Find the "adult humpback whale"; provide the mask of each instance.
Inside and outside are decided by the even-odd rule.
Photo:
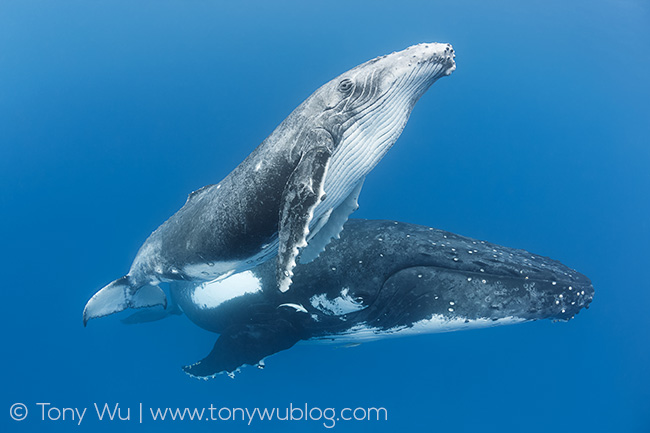
[[[274,267],[271,261],[223,280],[199,284],[179,281],[171,284],[172,297],[191,321],[203,328],[220,334],[211,353],[205,359],[183,369],[191,376],[206,378],[222,372],[231,374],[241,366],[260,364],[265,357],[289,348],[301,340],[357,342],[393,336],[451,331],[517,323],[541,319],[569,320],[592,301],[594,290],[588,278],[556,261],[523,250],[508,248],[427,227],[389,221],[349,220],[339,240],[334,240],[316,260],[297,268],[291,292],[283,294],[276,289]]]
[[[164,292],[156,286],[163,281],[209,281],[249,269],[277,255],[275,268],[276,286],[282,291],[288,290],[299,249],[304,248],[301,260],[307,262],[315,258],[332,237],[337,236],[348,217],[357,207],[357,198],[365,177],[392,146],[400,135],[416,102],[438,78],[448,75],[455,69],[454,52],[449,44],[430,43],[412,46],[405,50],[371,60],[348,71],[321,87],[290,114],[246,159],[218,184],[206,186],[190,194],[184,206],[150,235],[140,249],[127,275],[108,284],[91,298],[84,309],[84,325],[89,319],[108,315],[125,309],[167,304]]]

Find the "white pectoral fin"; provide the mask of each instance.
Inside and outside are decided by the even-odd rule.
[[[317,258],[319,254],[323,251],[332,238],[338,238],[346,222],[351,214],[358,209],[358,198],[362,188],[365,178],[360,180],[346,199],[337,207],[326,214],[327,220],[314,229],[313,235],[308,244],[301,253],[299,260],[300,263],[308,263]]]
[[[306,246],[309,233],[309,225],[313,217],[313,212],[324,194],[323,185],[330,159],[333,142],[329,133],[324,130],[313,130],[309,137],[310,142],[300,161],[289,179],[283,193],[279,225],[279,244],[276,270],[277,274],[278,288],[283,292],[287,291],[291,284],[292,270],[296,264],[295,260],[301,248]]]

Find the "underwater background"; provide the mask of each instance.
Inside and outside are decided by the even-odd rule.
[[[388,420],[337,422],[334,431],[650,432],[650,5],[644,1],[314,1],[0,1],[0,228],[2,368],[1,432],[95,431],[327,431],[320,421],[163,421],[137,421],[137,407],[281,407],[386,407]],[[224,375],[206,382],[187,377],[179,368],[206,356],[217,337],[179,316],[148,324],[124,326],[115,315],[82,325],[82,310],[88,298],[107,283],[125,274],[143,240],[184,203],[189,192],[222,179],[274,129],[295,107],[322,84],[362,62],[420,42],[450,42],[456,51],[457,71],[436,83],[419,101],[401,138],[366,180],[355,218],[389,219],[431,226],[552,257],[590,277],[596,290],[593,305],[568,323],[537,322],[497,328],[383,340],[349,348],[303,344],[267,358],[264,371],[248,366],[233,380]],[[83,421],[41,419],[41,402],[57,408],[89,408]],[[98,421],[92,403],[131,408],[131,421]],[[9,411],[19,401],[30,410],[25,421],[14,421]]]

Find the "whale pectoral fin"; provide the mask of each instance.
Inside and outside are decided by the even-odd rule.
[[[83,317],[84,327],[90,319],[101,317],[120,312],[128,308],[137,308],[152,307],[157,305],[161,305],[166,309],[166,297],[164,291],[158,287],[149,285],[138,287],[133,286],[129,277],[126,276],[112,282],[93,295],[84,308]]]
[[[269,323],[246,325],[233,325],[220,335],[216,342],[212,351],[204,359],[194,364],[182,368],[188,375],[199,378],[208,378],[220,373],[232,373],[244,365],[261,365],[264,358],[273,354],[290,348],[302,339],[299,330],[286,320],[280,319]]]
[[[325,130],[316,130],[310,137],[317,141],[316,145],[312,145],[304,154],[289,179],[283,193],[279,224],[279,244],[277,262],[277,277],[279,289],[283,292],[287,291],[291,283],[292,271],[296,264],[295,260],[301,248],[307,245],[307,237],[309,233],[309,225],[313,217],[313,211],[324,195],[323,188],[324,181],[331,156],[331,150],[333,143],[331,136]]]
[[[362,188],[365,177],[355,186],[347,198],[337,207],[328,214],[328,219],[321,227],[314,230],[313,236],[308,242],[308,244],[300,254],[299,262],[303,264],[313,261],[325,248],[332,238],[339,238],[340,233],[343,229],[343,227],[351,214],[358,209],[358,198]]]

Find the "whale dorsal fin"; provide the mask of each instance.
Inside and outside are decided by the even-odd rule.
[[[358,209],[358,199],[365,177],[355,186],[347,198],[337,207],[325,216],[328,219],[321,226],[314,229],[312,238],[308,240],[308,244],[300,255],[299,262],[303,264],[313,261],[325,248],[332,238],[338,239],[345,223],[351,214]]]
[[[212,351],[203,359],[195,364],[183,367],[183,369],[188,375],[199,378],[208,378],[220,373],[231,374],[244,365],[261,365],[264,358],[280,351],[290,348],[302,339],[301,330],[285,319],[278,319],[270,322],[256,324],[232,325],[221,334],[217,340]]]
[[[283,292],[289,289],[291,282],[292,270],[296,265],[295,261],[300,249],[307,245],[307,237],[309,233],[309,225],[313,217],[313,211],[324,195],[323,186],[332,152],[333,142],[331,135],[323,129],[311,130],[308,138],[310,142],[293,172],[289,178],[282,195],[282,203],[280,211],[279,230],[278,234],[279,244],[276,270],[279,289]]]

